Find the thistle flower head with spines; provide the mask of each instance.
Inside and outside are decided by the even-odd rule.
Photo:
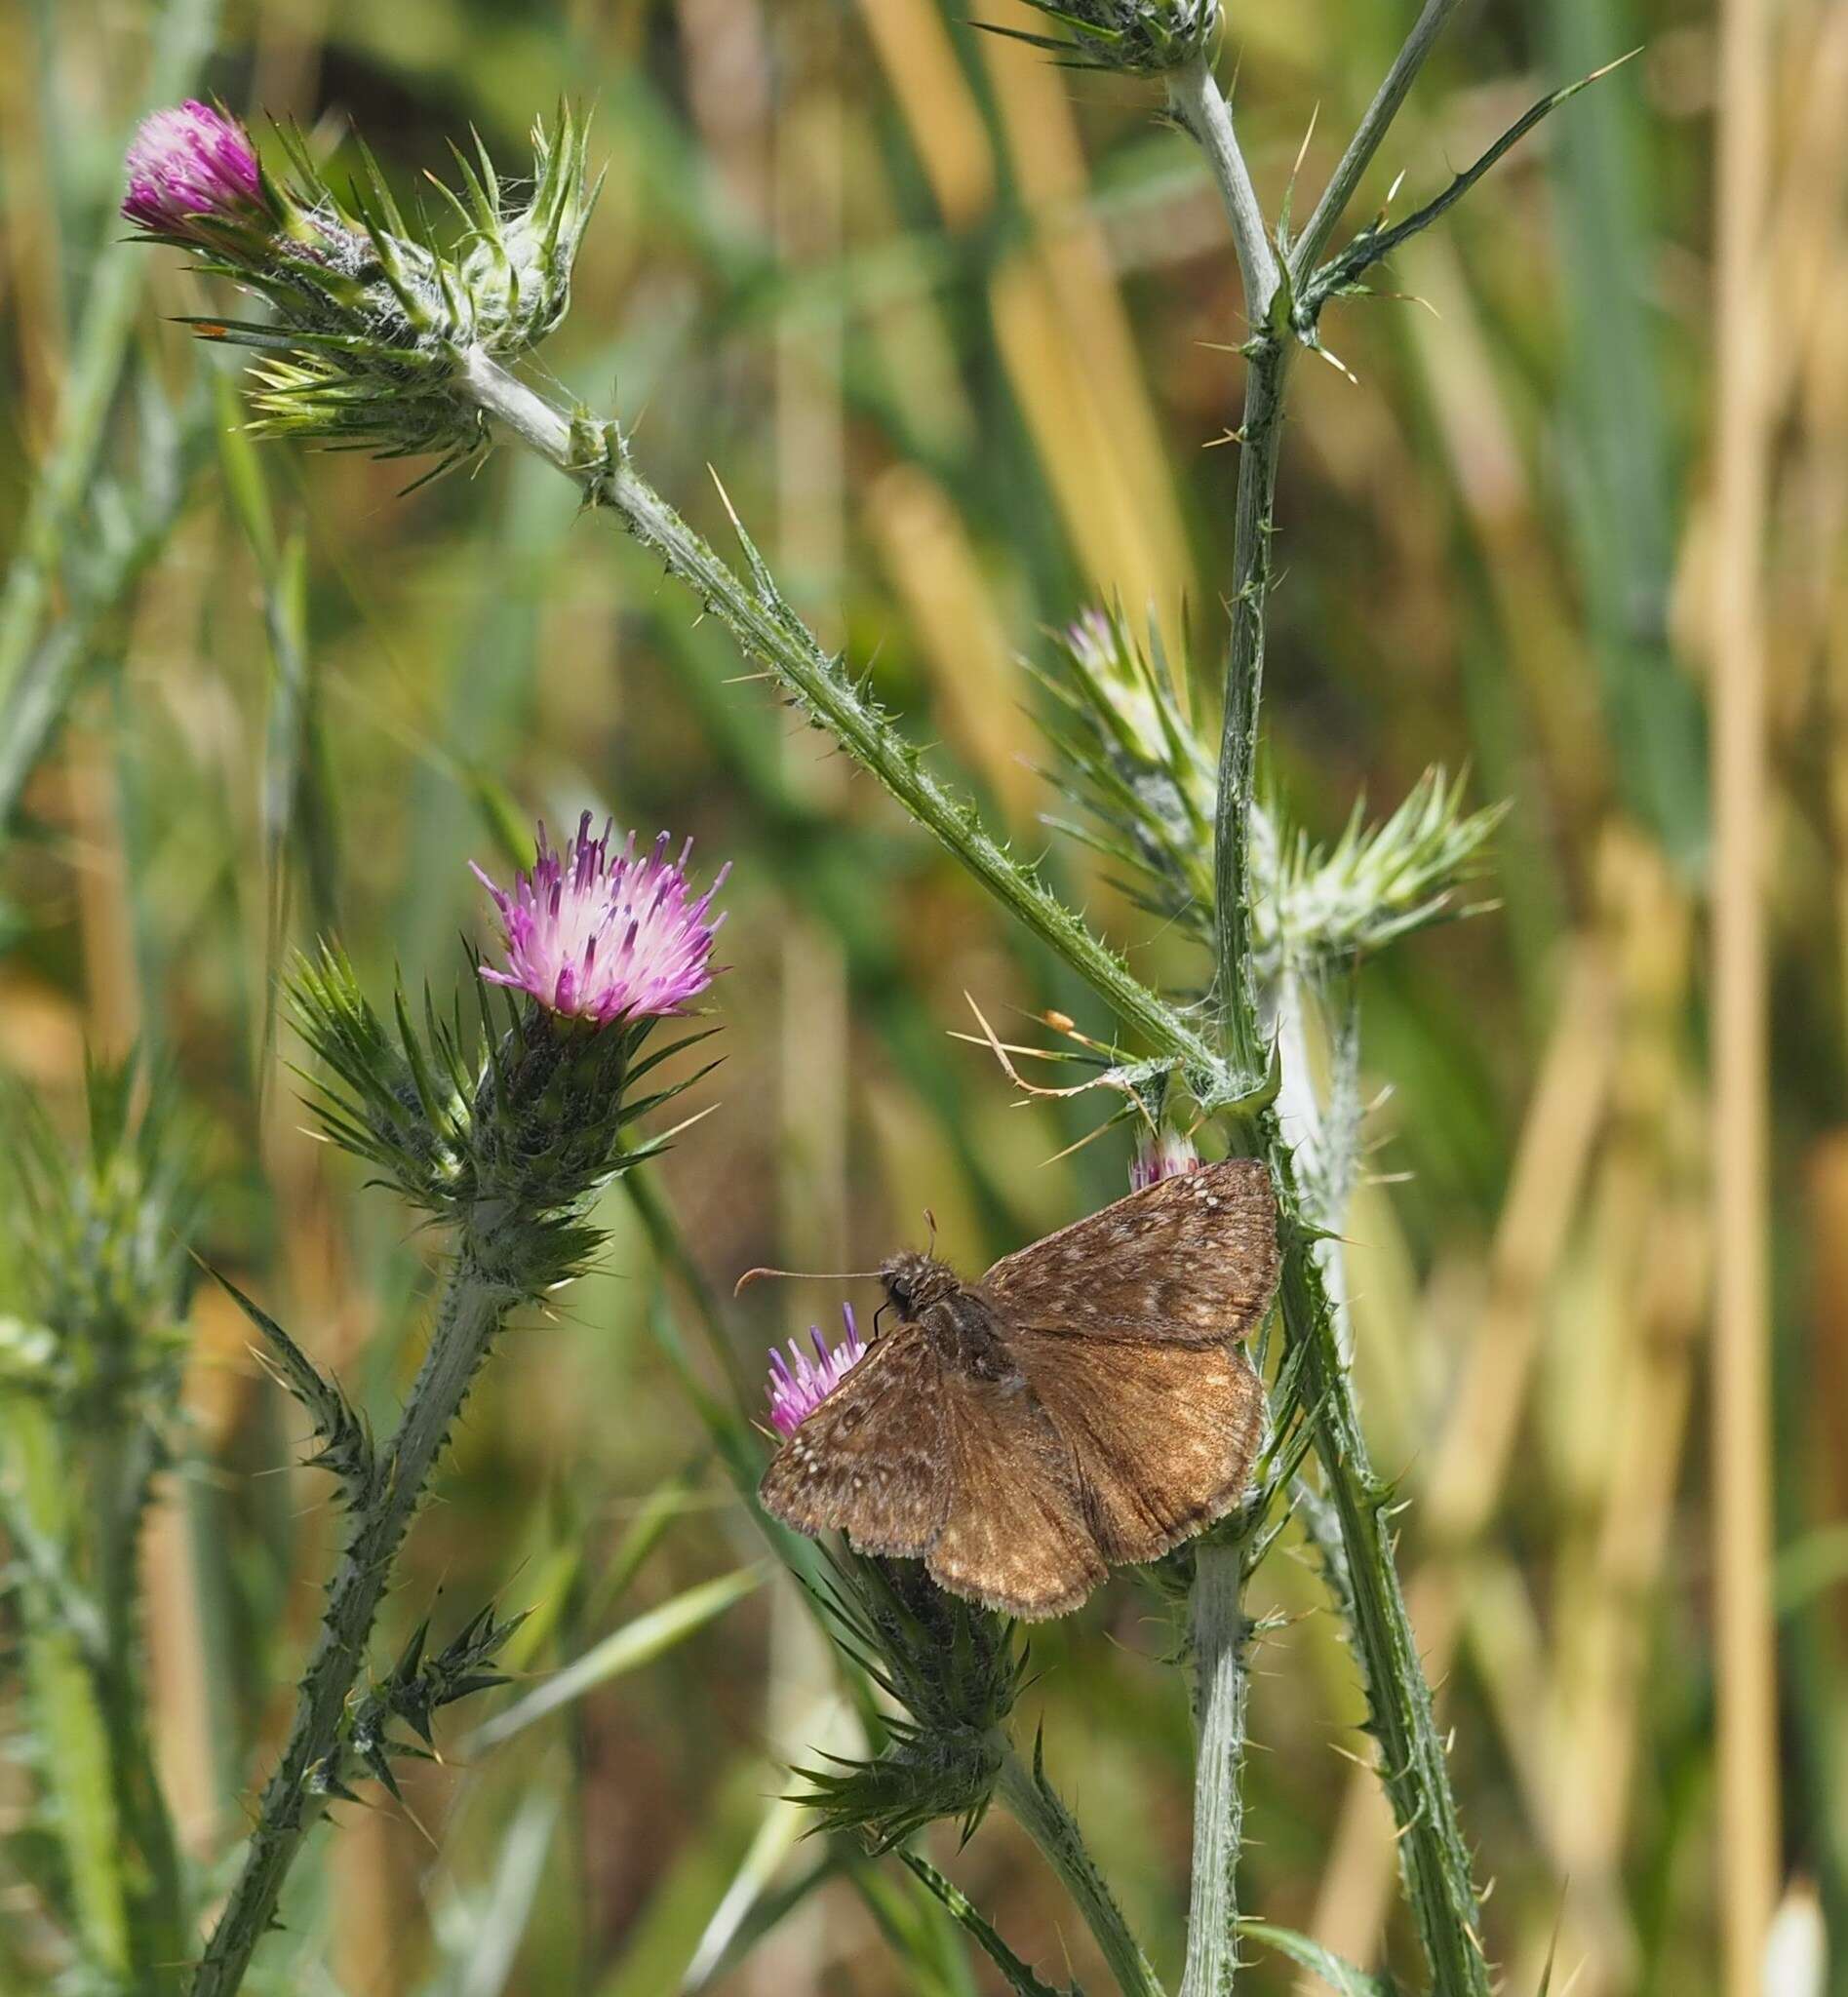
[[[263,167],[243,128],[223,114],[191,102],[148,118],[131,150],[125,215],[150,239],[204,253],[198,267],[264,297],[273,311],[268,321],[199,317],[188,321],[202,336],[256,349],[256,429],[390,456],[436,452],[449,464],[482,447],[487,435],[476,407],[456,389],[456,377],[471,349],[509,362],[531,352],[566,315],[574,260],[599,185],[587,179],[585,131],[567,106],[533,133],[534,169],[527,201],[514,205],[479,140],[474,162],[457,155],[462,192],[443,188],[460,227],[448,241],[419,216],[407,220],[370,151],[359,141],[359,169],[341,195],[295,130],[277,128],[293,176],[279,178]]]
[[[534,866],[516,875],[512,891],[502,890],[477,866],[473,870],[494,902],[503,925],[509,966],[504,970],[483,966],[482,976],[492,983],[526,991],[549,1011],[603,1026],[617,1018],[656,1017],[679,1012],[713,981],[711,954],[723,915],[708,920],[711,904],[730,870],[724,866],[705,892],[693,900],[686,870],[693,842],[688,839],[677,860],[668,858],[669,835],[661,832],[649,853],[638,858],[633,831],[612,858],[610,824],[594,840],[588,810],[562,850],[552,849],[541,825]]]
[[[771,1424],[783,1437],[794,1433],[867,1352],[859,1333],[851,1304],[842,1306],[845,1334],[841,1344],[830,1349],[817,1325],[809,1328],[815,1355],[812,1359],[792,1340],[789,1360],[777,1350],[770,1350],[767,1392]]]
[[[1212,940],[1215,891],[1212,855],[1216,769],[1213,752],[1180,696],[1190,678],[1184,661],[1171,670],[1157,631],[1144,644],[1119,610],[1089,609],[1057,636],[1058,671],[1037,674],[1055,703],[1042,723],[1054,753],[1046,773],[1081,815],[1045,821],[1117,865],[1119,884],[1142,907],[1203,944]],[[1354,959],[1433,922],[1472,912],[1457,896],[1504,813],[1502,806],[1466,809],[1462,784],[1438,766],[1428,769],[1386,821],[1369,827],[1359,806],[1332,845],[1319,844],[1286,823],[1278,804],[1253,803],[1249,822],[1253,946],[1261,979]]]
[[[383,1172],[411,1201],[463,1230],[512,1290],[535,1295],[581,1270],[600,1238],[586,1212],[601,1186],[665,1147],[667,1136],[635,1143],[625,1127],[681,1094],[711,1066],[640,1094],[635,1086],[662,1061],[717,1030],[703,1027],[644,1054],[644,1044],[662,1018],[677,1014],[713,981],[711,890],[691,901],[683,863],[667,858],[666,838],[641,861],[630,846],[611,860],[608,837],[591,840],[587,813],[574,840],[555,853],[540,833],[538,858],[508,894],[475,870],[495,897],[508,937],[509,969],[489,970],[476,961],[483,1034],[465,1033],[458,1007],[447,1018],[426,994],[420,1024],[400,991],[389,1026],[366,999],[346,959],[332,947],[298,965],[290,990],[296,1021],[327,1077],[310,1076],[311,1099],[328,1137]]]
[[[1118,70],[1144,76],[1163,75],[1212,52],[1222,27],[1221,0],[1025,0],[1027,4],[1066,30],[1063,38],[983,23],[995,31],[1049,51],[1070,66]]]
[[[1005,1750],[1005,1726],[1026,1677],[1028,1658],[1013,1622],[939,1590],[917,1561],[871,1557],[845,1549],[826,1552],[827,1575],[818,1586],[810,1582],[844,1653],[867,1672],[891,1704],[879,1715],[876,1751],[864,1760],[833,1758],[829,1767],[798,1769],[807,1786],[800,1798],[828,1831],[856,1833],[875,1851],[892,1850],[935,1821],[960,1821],[964,1838],[978,1825],[990,1803]]]

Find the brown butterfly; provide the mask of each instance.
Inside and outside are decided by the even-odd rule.
[[[774,1516],[808,1536],[838,1528],[863,1553],[921,1559],[941,1587],[999,1611],[1033,1620],[1075,1610],[1105,1578],[1107,1565],[1149,1562],[1228,1512],[1243,1492],[1262,1428],[1262,1384],[1236,1343],[1261,1321],[1275,1290],[1278,1261],[1276,1201],[1266,1166],[1236,1159],[1166,1178],[1000,1261],[974,1285],[926,1254],[897,1254],[878,1272],[898,1320],[782,1445],[762,1480],[762,1502]]]

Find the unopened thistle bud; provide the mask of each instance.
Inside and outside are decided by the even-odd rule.
[[[940,1591],[915,1561],[879,1559],[845,1551],[829,1555],[831,1577],[818,1593],[845,1651],[872,1671],[901,1709],[884,1716],[884,1749],[868,1761],[834,1760],[829,1767],[799,1770],[808,1785],[802,1799],[830,1830],[858,1833],[874,1850],[890,1850],[936,1821],[960,1821],[966,1838],[986,1812],[1005,1756],[1005,1726],[1024,1680],[1027,1657],[1007,1620]]]
[[[119,1067],[93,1067],[87,1075],[89,1143],[80,1154],[67,1152],[37,1106],[20,1104],[7,1214],[10,1273],[23,1316],[0,1319],[0,1379],[33,1384],[54,1395],[72,1424],[117,1420],[137,1409],[167,1408],[184,1348],[183,1304],[189,1277],[180,1240],[195,1206],[193,1144],[177,1119],[169,1089],[158,1079],[148,1088],[146,1105],[136,1114],[139,1063],[133,1057]]]
[[[511,204],[484,149],[474,164],[458,158],[462,191],[446,193],[460,226],[446,240],[419,216],[408,220],[362,142],[359,171],[341,198],[295,132],[278,133],[294,176],[277,179],[263,168],[245,129],[221,113],[190,101],[145,120],[129,154],[124,215],[151,239],[205,253],[199,267],[265,297],[273,311],[268,322],[205,317],[191,322],[201,336],[257,348],[256,428],[396,455],[438,451],[448,463],[479,448],[485,437],[480,411],[456,390],[456,377],[470,350],[510,362],[531,351],[561,322],[569,301],[572,266],[597,189],[585,177],[585,134],[568,110],[533,133],[534,169],[526,202]]]
[[[1140,75],[1161,75],[1212,51],[1222,25],[1221,0],[1026,0],[1066,31],[1063,37],[1044,36],[1014,30],[1000,30],[1050,51],[1075,66],[1115,69]]]

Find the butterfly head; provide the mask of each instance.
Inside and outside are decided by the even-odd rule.
[[[924,1253],[906,1252],[890,1257],[881,1266],[880,1276],[890,1304],[904,1318],[914,1319],[931,1305],[963,1288],[961,1280],[947,1265]]]

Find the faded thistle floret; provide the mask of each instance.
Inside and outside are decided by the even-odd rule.
[[[1264,974],[1319,969],[1328,963],[1363,956],[1419,929],[1475,913],[1481,905],[1459,901],[1459,889],[1482,865],[1484,850],[1507,810],[1502,803],[1466,811],[1460,783],[1438,765],[1427,770],[1386,820],[1369,826],[1357,801],[1339,838],[1328,847],[1313,842],[1301,831],[1280,831],[1276,813],[1265,814],[1253,832],[1253,871],[1267,881],[1268,890],[1256,913],[1255,941]]]
[[[1063,36],[1043,35],[983,22],[993,30],[1053,53],[1070,66],[1118,70],[1140,75],[1161,75],[1212,52],[1223,24],[1220,0],[1025,0],[1064,31]]]
[[[851,1304],[843,1304],[845,1336],[838,1347],[829,1348],[818,1326],[809,1327],[815,1356],[811,1359],[792,1339],[787,1359],[775,1349],[770,1350],[767,1392],[771,1425],[784,1436],[792,1434],[865,1355],[867,1349],[860,1336]]]
[[[1131,1192],[1141,1191],[1173,1176],[1199,1171],[1201,1160],[1190,1138],[1178,1129],[1164,1123],[1152,1132],[1146,1130],[1139,1136],[1129,1169]]]
[[[727,864],[703,894],[693,899],[686,871],[693,842],[687,840],[677,860],[669,858],[670,835],[660,833],[650,853],[638,859],[633,831],[612,858],[609,824],[593,840],[590,812],[583,813],[575,837],[559,852],[551,848],[541,824],[536,860],[530,871],[518,873],[511,892],[500,889],[478,866],[473,868],[500,914],[508,956],[508,969],[482,968],[484,979],[527,992],[551,1011],[604,1025],[614,1019],[678,1013],[712,981],[711,952],[724,915],[707,920],[711,904],[730,870]]]
[[[130,150],[123,214],[149,238],[194,252],[202,268],[268,300],[270,319],[193,318],[199,335],[258,349],[256,429],[390,456],[437,452],[450,464],[486,442],[480,412],[453,387],[464,354],[474,348],[507,362],[529,353],[562,321],[569,303],[572,266],[597,190],[586,178],[586,134],[568,108],[533,130],[533,175],[524,203],[512,201],[482,145],[472,162],[456,153],[462,192],[441,187],[458,225],[445,236],[420,216],[408,221],[362,140],[357,171],[341,196],[293,129],[277,129],[293,176],[281,178],[264,168],[243,128],[220,113],[192,102],[149,117]]]
[[[1057,640],[1058,669],[1038,675],[1056,704],[1043,724],[1055,757],[1045,775],[1081,810],[1081,818],[1047,820],[1122,869],[1120,882],[1138,903],[1165,921],[1209,935],[1213,895],[1214,761],[1183,703],[1184,678],[1169,664],[1158,631],[1142,645],[1121,611],[1090,609],[1081,614]]]

